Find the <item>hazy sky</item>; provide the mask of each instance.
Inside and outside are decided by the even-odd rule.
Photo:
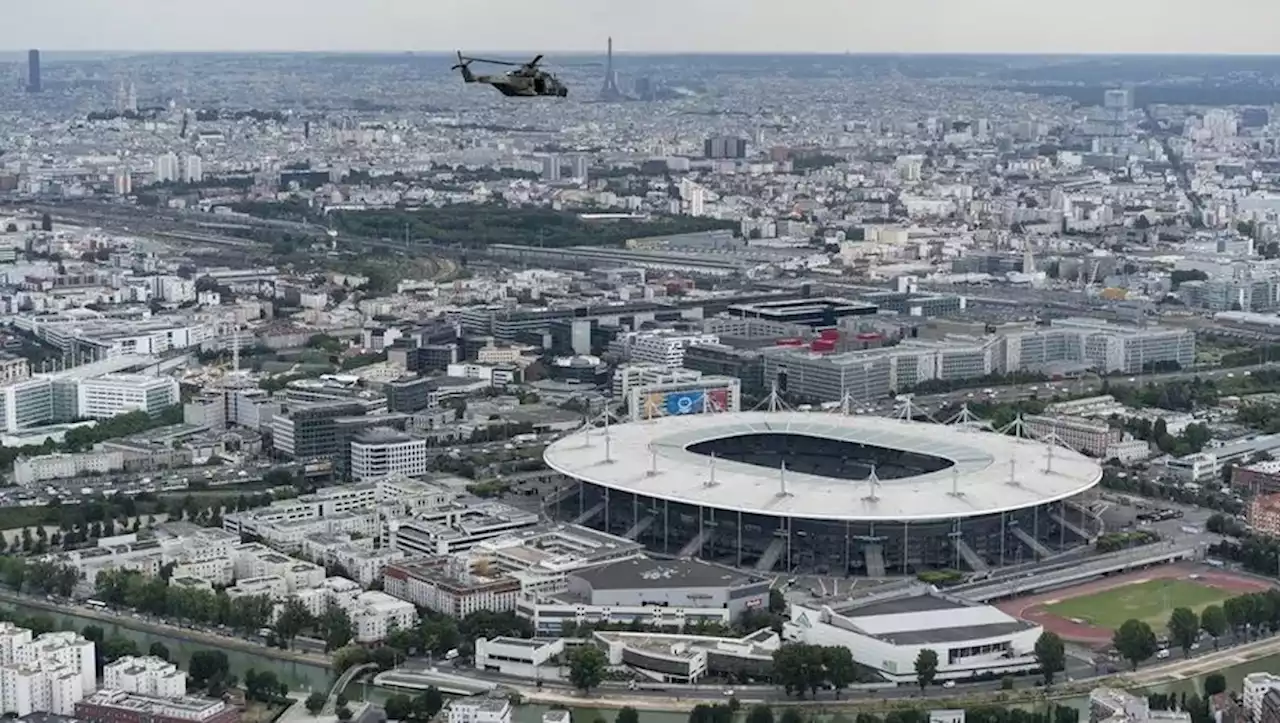
[[[0,0],[5,46],[12,50],[33,47],[55,50],[523,50],[598,50],[611,33],[619,51],[648,52],[1175,52],[1280,53],[1280,0],[75,0]]]

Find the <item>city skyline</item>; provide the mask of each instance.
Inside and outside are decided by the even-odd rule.
[[[907,0],[888,5],[863,5],[840,0],[797,0],[786,5],[748,6],[728,0],[655,0],[641,7],[608,0],[545,0],[536,4],[506,0],[433,0],[428,7],[404,0],[382,0],[357,4],[332,0],[273,0],[269,3],[226,0],[217,16],[207,15],[191,0],[130,0],[108,4],[86,0],[54,0],[38,5],[24,5],[8,18],[9,50],[41,49],[72,51],[449,51],[453,49],[598,53],[606,36],[613,35],[618,53],[921,53],[1178,53],[1280,54],[1280,38],[1271,29],[1280,23],[1280,7],[1247,0],[1226,0],[1207,18],[1191,0],[1079,0],[1065,16],[1058,8],[1008,0],[978,0],[965,4]]]

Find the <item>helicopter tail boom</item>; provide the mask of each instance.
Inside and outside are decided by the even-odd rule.
[[[459,50],[457,54],[459,62],[450,69],[460,70],[465,83],[472,83],[476,82],[476,78],[470,69],[470,63],[474,61],[469,58],[464,58]]]

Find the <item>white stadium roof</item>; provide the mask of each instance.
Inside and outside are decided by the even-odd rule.
[[[972,429],[875,417],[812,412],[741,412],[673,416],[609,426],[608,431],[599,428],[575,433],[547,447],[544,460],[553,469],[572,478],[617,491],[692,505],[759,515],[845,521],[925,521],[982,516],[1017,510],[1069,498],[1094,487],[1101,480],[1101,467],[1095,460],[1070,450],[1036,441]],[[897,449],[948,459],[954,464],[945,470],[879,482],[872,497],[870,482],[798,473],[722,459],[714,460],[714,484],[709,484],[713,458],[687,450],[688,446],[719,438],[761,433],[787,433]]]

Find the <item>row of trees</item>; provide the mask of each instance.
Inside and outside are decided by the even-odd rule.
[[[232,599],[222,590],[215,591],[168,584],[173,567],[167,564],[158,575],[146,576],[137,571],[118,569],[99,571],[95,581],[95,598],[114,607],[127,608],[149,615],[197,624],[222,625],[244,635],[254,634],[270,622],[273,603],[269,596],[246,596]]]
[[[806,691],[816,693],[819,688],[829,686],[837,691],[837,695],[854,682],[874,682],[879,677],[866,671],[854,662],[851,651],[843,646],[827,646],[791,644],[782,646],[773,652],[773,675],[775,683],[782,685],[788,695],[794,693],[803,699]]]
[[[1280,540],[1250,533],[1243,536],[1236,540],[1225,540],[1208,548],[1209,555],[1220,559],[1238,562],[1247,570],[1269,576],[1273,576],[1280,572]]]
[[[978,706],[965,709],[965,719],[971,723],[1079,723],[1079,711],[1074,708],[1050,703],[1049,707],[1032,710],[994,706]],[[927,709],[898,708],[881,715],[869,712],[861,712],[852,717],[838,710],[828,719],[828,723],[928,723],[932,714]],[[688,714],[688,723],[732,723],[740,711],[740,705],[735,698],[726,703],[697,705]],[[808,719],[805,712],[793,706],[787,706],[778,716],[770,706],[760,704],[748,708],[744,717],[745,723],[806,723]],[[639,713],[634,708],[624,707],[616,713],[613,723],[639,723]],[[608,723],[601,715],[593,723]],[[1193,718],[1193,723],[1203,722]]]
[[[1167,625],[1169,642],[1182,650],[1185,656],[1204,634],[1212,637],[1216,649],[1221,637],[1229,632],[1236,635],[1255,629],[1280,629],[1280,589],[1262,592],[1246,594],[1227,599],[1220,605],[1208,605],[1199,614],[1187,607],[1178,607],[1171,612]],[[1156,633],[1146,621],[1131,619],[1124,622],[1114,633],[1112,642],[1115,650],[1135,668],[1155,654],[1161,648]]]

